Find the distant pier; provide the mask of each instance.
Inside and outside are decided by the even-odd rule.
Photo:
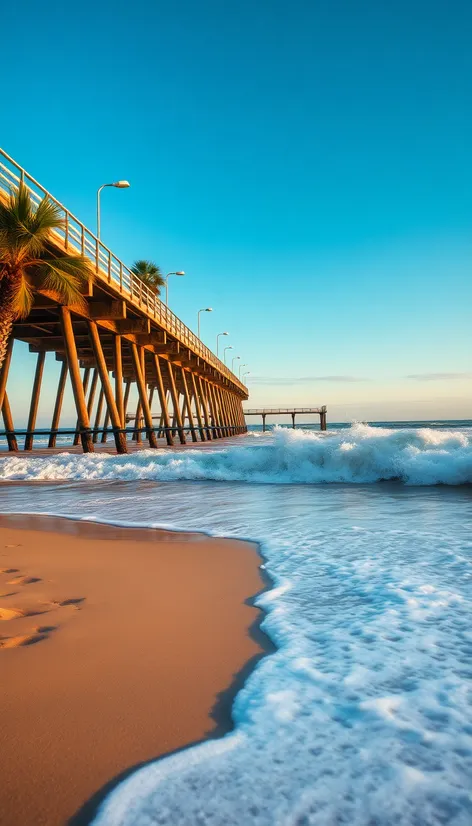
[[[296,427],[295,419],[297,414],[308,414],[312,415],[317,414],[320,416],[320,431],[326,431],[327,427],[327,406],[320,407],[288,408],[259,408],[244,410],[244,416],[262,416],[263,432],[266,432],[266,417],[269,415],[291,415],[292,419],[292,428]]]

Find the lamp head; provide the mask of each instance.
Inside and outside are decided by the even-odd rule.
[[[211,308],[206,308],[205,311],[207,312],[211,312],[214,310]]]
[[[227,332],[222,332],[224,333],[220,333],[220,335],[228,336],[230,334]]]
[[[118,188],[128,188],[130,187],[130,183],[128,181],[124,180],[119,180],[121,181],[114,182],[111,186]]]
[[[176,271],[174,274],[177,276],[185,276],[185,271]]]
[[[229,349],[233,349],[235,348],[231,345],[226,347],[225,346],[225,350]]]

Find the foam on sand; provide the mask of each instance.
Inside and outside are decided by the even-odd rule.
[[[267,564],[277,586],[260,597],[257,603],[268,611],[263,627],[278,644],[278,652],[261,662],[237,697],[233,712],[237,730],[218,744],[205,744],[137,770],[110,795],[95,822],[95,826],[153,826],[183,823],[187,826],[324,826],[331,824],[402,826],[469,825],[472,818],[470,779],[472,772],[472,697],[470,692],[472,643],[470,624],[472,568],[470,535],[463,528],[451,532],[449,523],[443,532],[425,530],[419,510],[403,516],[404,530],[398,530],[399,503],[394,501],[382,515],[380,528],[315,529],[307,509],[304,525],[313,525],[307,534],[302,521],[284,525],[285,541],[270,536],[270,525],[265,523]]]
[[[472,434],[458,431],[439,431],[431,428],[390,430],[355,424],[348,430],[334,432],[327,435],[309,431],[276,428],[270,436],[261,439],[249,438],[240,445],[208,450],[163,451],[147,450],[129,455],[90,454],[86,455],[64,454],[48,457],[10,455],[0,458],[0,480],[153,480],[158,481],[191,480],[238,481],[256,483],[370,483],[382,480],[399,480],[409,485],[458,484],[472,483]]]

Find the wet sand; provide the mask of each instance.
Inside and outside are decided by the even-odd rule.
[[[265,637],[257,628],[261,613],[247,601],[263,588],[256,546],[244,542],[151,530],[133,530],[45,517],[0,516],[0,665],[2,680],[0,714],[0,823],[4,826],[77,826],[90,822],[104,793],[124,773],[141,763],[229,729],[231,701],[244,676],[261,655]]]

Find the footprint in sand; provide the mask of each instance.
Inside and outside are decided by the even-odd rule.
[[[0,620],[4,620],[6,621],[15,619],[20,618],[26,616],[25,612],[21,609],[15,608],[2,607],[0,610]]]
[[[34,644],[42,640],[47,639],[47,634],[41,633],[30,633],[30,634],[14,636],[15,637],[0,638],[0,648],[8,649],[9,648],[15,648]]]
[[[25,575],[21,575],[16,577],[11,580],[9,580],[7,584],[12,585],[27,585],[42,581],[39,577],[33,577]]]
[[[13,568],[1,568],[0,571],[0,573],[7,574],[19,573],[19,569]]]
[[[30,616],[36,616],[48,612],[44,610],[30,609],[23,609],[15,607],[4,607],[0,607],[0,621],[2,620],[6,621]]]
[[[77,605],[78,605],[85,601],[85,597],[82,597],[78,598],[69,598],[64,600],[60,602],[59,603],[60,606]]]

